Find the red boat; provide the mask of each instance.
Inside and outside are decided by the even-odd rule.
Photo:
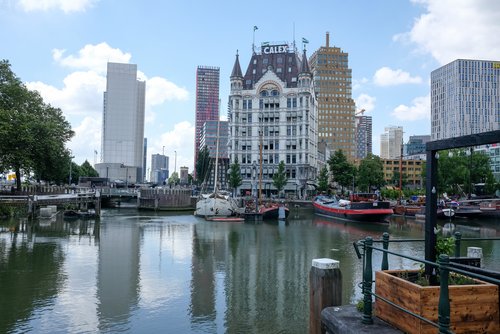
[[[267,203],[264,205],[260,206],[259,211],[262,215],[263,220],[272,219],[285,219],[288,217],[289,213],[289,208],[284,205],[285,204],[271,203]],[[280,210],[282,210],[282,212],[280,215]]]
[[[358,195],[351,196],[351,200],[342,200],[335,196],[318,196],[314,199],[313,204],[316,213],[319,214],[346,220],[366,222],[381,222],[393,214],[393,211],[390,207],[390,203],[386,201],[380,201],[371,197],[367,197],[366,194],[362,196]]]

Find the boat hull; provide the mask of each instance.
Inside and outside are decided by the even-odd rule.
[[[275,219],[283,219],[280,215],[279,210],[280,207],[275,206],[277,207],[265,208],[265,207],[260,209],[260,213],[262,214],[262,219],[266,220]],[[285,219],[288,218],[289,214],[289,210],[287,207],[283,207],[284,209],[284,219]]]
[[[354,203],[350,206],[335,206],[321,203],[314,200],[313,205],[317,214],[333,217],[340,219],[362,222],[381,222],[385,220],[393,214],[393,210],[389,208],[389,202],[366,202]]]
[[[213,216],[221,217],[225,217],[234,216],[238,213],[238,209],[235,203],[231,199],[227,199],[215,197],[205,198],[199,200],[196,204],[196,210],[194,214],[195,216],[204,217],[215,217]]]

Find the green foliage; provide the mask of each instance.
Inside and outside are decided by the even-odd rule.
[[[241,169],[237,158],[236,158],[233,164],[230,165],[228,181],[229,185],[229,187],[233,189],[233,194],[234,196],[234,191],[242,184]]]
[[[399,187],[400,185],[400,174],[399,170],[394,170],[390,181],[394,186]],[[403,189],[408,182],[408,178],[406,173],[404,173],[402,175],[401,182],[402,184],[401,186]]]
[[[27,174],[34,173],[39,180],[54,181],[59,181],[64,178],[65,170],[69,164],[63,164],[64,158],[69,156],[64,144],[71,139],[74,134],[69,123],[64,117],[61,110],[45,103],[38,92],[29,90],[11,70],[9,62],[4,60],[0,62],[0,154],[2,158],[0,164],[0,170],[13,170],[16,174],[17,189],[21,188],[21,173]]]
[[[369,154],[366,158],[362,160],[358,169],[358,187],[366,191],[371,191],[372,187],[380,188],[385,184],[384,179],[383,166],[382,162],[379,157],[375,155]]]
[[[332,175],[335,182],[337,182],[342,188],[342,194],[343,192],[343,188],[348,186],[352,184],[353,178],[356,172],[356,169],[354,165],[347,161],[347,157],[345,155],[342,150],[337,150],[328,160],[328,164]]]
[[[453,255],[455,248],[455,238],[452,236],[448,237],[444,237],[439,228],[435,228],[434,232],[436,235],[436,246],[435,246],[437,258],[441,254],[445,254],[449,256]]]
[[[444,150],[439,152],[438,167],[438,188],[440,193],[445,192],[451,194],[457,194],[464,195],[473,192],[473,184],[480,183],[485,183],[487,193],[492,194],[496,189],[495,180],[491,169],[489,156],[482,152],[475,152],[470,150],[464,151],[457,148],[452,150]],[[424,165],[422,172],[422,179],[425,180],[426,173]]]
[[[285,165],[284,161],[281,161],[278,166],[278,170],[273,176],[273,184],[279,193],[282,191],[286,184],[288,180],[285,173]]]
[[[174,185],[179,184],[179,176],[177,172],[173,172],[169,178],[168,179],[168,184],[170,185]]]
[[[204,182],[209,173],[210,161],[209,151],[207,147],[205,146],[199,150],[198,155],[195,166],[196,174],[196,178],[197,184],[200,184]]]
[[[317,191],[320,192],[325,192],[328,190],[329,182],[329,174],[328,170],[326,166],[324,166],[320,171],[318,178],[318,184]]]
[[[93,167],[86,159],[85,161],[80,167],[80,175],[78,176],[85,177],[98,177],[99,175],[98,173]]]

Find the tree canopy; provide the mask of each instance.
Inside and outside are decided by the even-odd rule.
[[[53,181],[57,183],[63,182],[70,163],[70,152],[64,145],[72,138],[74,134],[69,123],[64,117],[61,110],[45,103],[38,92],[29,90],[11,70],[8,60],[1,60],[0,66],[0,170],[13,170],[16,174],[16,185],[19,190],[21,186],[21,173],[26,174],[33,173],[38,180]]]
[[[358,187],[367,191],[371,191],[373,186],[379,188],[384,185],[385,181],[384,180],[383,165],[380,157],[372,154],[368,154],[366,158],[362,160],[359,166],[358,171]]]
[[[328,190],[329,184],[329,174],[328,170],[326,166],[323,166],[323,167],[320,171],[318,178],[318,184],[317,191],[320,192],[325,192]]]
[[[333,177],[334,181],[338,183],[342,188],[342,193],[344,187],[347,187],[352,184],[356,169],[354,165],[350,163],[345,155],[342,150],[337,150],[328,160],[328,164],[330,168],[330,172]]]
[[[273,184],[279,193],[283,190],[288,180],[286,176],[285,168],[285,164],[284,161],[280,161],[277,172],[273,175]]]
[[[197,159],[195,165],[196,176],[196,180],[198,184],[202,184],[205,180],[205,179],[208,175],[208,173],[210,166],[210,159],[209,152],[208,148],[205,146],[199,150]]]
[[[230,188],[233,189],[233,194],[234,196],[234,192],[242,183],[242,179],[241,175],[240,166],[238,162],[238,159],[236,158],[233,164],[230,165],[229,173],[228,182]]]

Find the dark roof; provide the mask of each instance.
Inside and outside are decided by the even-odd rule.
[[[309,65],[308,64],[308,60],[306,54],[306,50],[304,47],[302,59],[301,69],[300,73],[310,73]]]
[[[239,61],[239,56],[237,51],[236,58],[231,75],[231,78],[241,78],[243,77]]]
[[[293,88],[297,86],[298,75],[300,71],[300,58],[298,54],[292,50],[278,53],[264,53],[264,48],[269,45],[263,45],[260,53],[253,53],[248,66],[244,77],[243,88],[246,89],[250,89],[254,88],[254,84],[270,69],[284,82],[288,88]],[[292,82],[292,78],[296,78],[296,80]]]

